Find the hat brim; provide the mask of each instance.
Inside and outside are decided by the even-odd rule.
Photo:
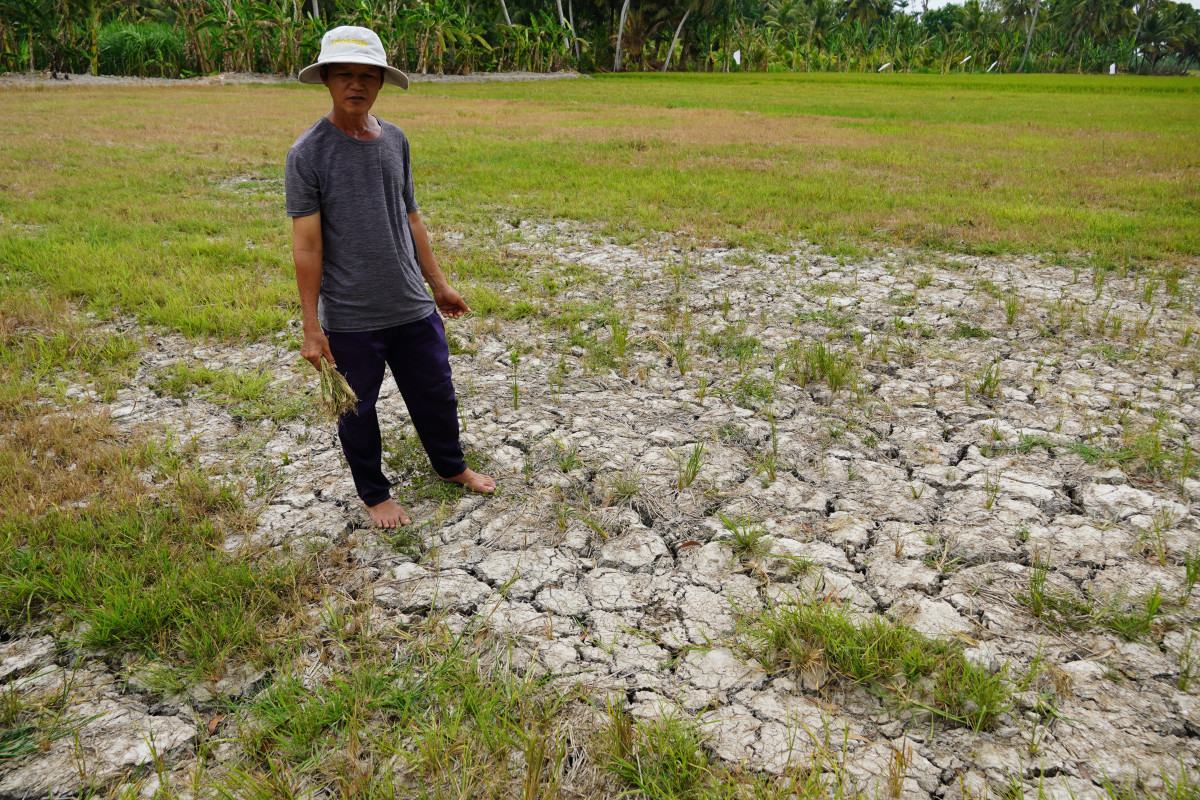
[[[298,75],[298,80],[303,83],[319,85],[323,83],[321,79],[320,66],[341,63],[363,64],[371,66],[380,67],[384,70],[384,82],[405,89],[409,87],[409,80],[406,74],[395,68],[367,58],[347,56],[324,62],[319,61],[302,69]]]

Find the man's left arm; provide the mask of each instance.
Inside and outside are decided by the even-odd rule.
[[[424,279],[431,289],[436,305],[444,317],[456,319],[471,311],[462,296],[450,285],[441,271],[434,256],[428,234],[418,211],[407,213],[417,251],[418,262]]]

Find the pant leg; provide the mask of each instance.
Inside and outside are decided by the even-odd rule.
[[[384,476],[382,470],[382,443],[377,413],[375,408],[383,378],[386,355],[386,331],[368,331],[364,332],[325,332],[338,368],[359,399],[357,411],[341,415],[338,422],[339,441],[350,468],[358,496],[370,507],[390,499],[390,483]]]
[[[426,318],[391,329],[397,332],[388,349],[387,360],[406,405],[414,426],[435,471],[444,479],[458,475],[467,468],[460,443],[457,401],[452,381],[448,348],[442,321],[436,312]]]

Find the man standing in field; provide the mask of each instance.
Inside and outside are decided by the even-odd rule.
[[[414,197],[409,145],[403,131],[369,113],[384,82],[407,89],[407,75],[388,65],[379,37],[367,28],[342,26],[325,33],[317,62],[299,72],[300,82],[326,85],[332,99],[332,109],[296,140],[286,156],[286,212],[293,220],[293,251],[303,323],[302,356],[320,371],[322,357],[338,367],[359,399],[357,412],[340,416],[338,434],[358,492],[377,527],[390,528],[410,523],[409,515],[393,500],[381,465],[382,443],[375,406],[387,363],[400,390],[416,430],[438,476],[477,492],[490,493],[497,487],[494,479],[467,468],[460,445],[457,409],[443,324],[437,312],[454,319],[471,310],[439,270]]]

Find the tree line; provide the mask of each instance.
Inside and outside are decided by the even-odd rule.
[[[0,0],[0,71],[54,71],[172,77],[235,71],[293,74],[316,57],[322,32],[339,24],[365,25],[382,34],[390,61],[404,70],[420,73],[460,73],[513,70],[546,71],[735,71],[1106,72],[1111,68],[1141,74],[1182,74],[1200,67],[1200,11],[1172,0],[972,0],[935,9],[911,6],[909,0]]]

